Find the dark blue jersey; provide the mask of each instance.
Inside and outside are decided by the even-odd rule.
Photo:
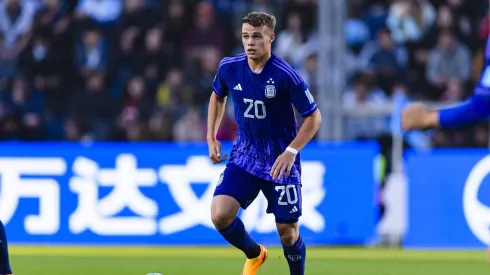
[[[224,58],[220,63],[213,85],[214,91],[220,97],[231,95],[234,103],[235,117],[238,128],[238,135],[234,142],[229,161],[260,178],[278,183],[300,183],[301,174],[300,155],[297,156],[289,177],[275,180],[271,178],[269,174],[274,163],[278,156],[284,152],[286,148],[297,135],[298,127],[293,107],[304,117],[308,116],[316,110],[317,106],[306,84],[296,71],[282,59],[272,54],[271,58],[267,61],[261,73],[255,73],[250,69],[245,53],[237,56]]]

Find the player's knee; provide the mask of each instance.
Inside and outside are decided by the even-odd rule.
[[[278,233],[280,237],[282,244],[286,245],[287,246],[292,246],[297,240],[299,236],[298,223],[293,223],[295,224],[277,224]]]
[[[236,216],[230,214],[226,212],[218,212],[220,211],[212,213],[211,218],[214,225],[217,230],[223,230],[227,228],[234,220]]]
[[[294,244],[298,238],[298,233],[292,230],[289,231],[285,231],[287,232],[282,235],[280,235],[281,241],[284,245],[289,246],[295,245]]]
[[[227,228],[234,220],[236,216],[239,209],[240,205],[234,198],[227,196],[221,195],[213,198],[211,209],[211,218],[212,222],[217,230],[222,230]]]

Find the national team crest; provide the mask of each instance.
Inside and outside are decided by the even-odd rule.
[[[265,88],[265,95],[267,98],[271,98],[275,97],[276,93],[276,87],[274,85],[275,82],[274,81],[271,77],[267,82],[267,84]]]

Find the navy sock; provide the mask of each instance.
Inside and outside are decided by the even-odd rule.
[[[1,244],[0,242],[1,247],[0,252],[0,274],[12,274],[12,272],[9,261],[8,251],[8,247],[5,230],[3,223],[0,220],[0,238]]]
[[[305,270],[306,248],[303,240],[300,235],[296,243],[291,246],[287,246],[283,245],[284,254],[288,263],[290,271],[290,275],[304,275]]]
[[[244,252],[247,258],[251,259],[259,256],[261,251],[258,245],[251,237],[246,231],[243,223],[237,216],[235,219],[228,227],[223,230],[219,231],[222,236],[231,244]]]

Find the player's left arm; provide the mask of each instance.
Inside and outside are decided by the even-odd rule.
[[[299,130],[297,135],[294,140],[290,143],[289,148],[292,148],[298,152],[304,148],[308,142],[312,139],[319,129],[321,124],[321,114],[318,108],[305,118],[303,123]]]
[[[292,82],[291,84],[289,93],[290,99],[296,109],[305,119],[297,135],[285,150],[285,152],[278,157],[271,170],[270,174],[273,179],[282,178],[285,172],[286,177],[289,177],[291,169],[294,163],[296,156],[314,136],[320,128],[321,122],[321,114],[316,103],[307,86],[302,80],[299,84]]]

